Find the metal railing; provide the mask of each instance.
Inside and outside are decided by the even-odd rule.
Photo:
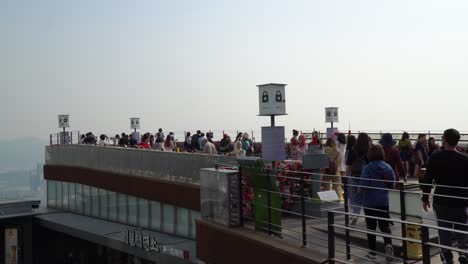
[[[402,263],[415,263],[421,260],[411,260],[408,255],[408,243],[415,243],[421,245],[422,249],[421,261],[425,264],[430,263],[434,255],[430,249],[449,250],[463,254],[468,254],[468,250],[442,245],[431,240],[430,230],[438,231],[442,230],[467,235],[468,232],[442,227],[422,222],[426,220],[433,221],[437,219],[421,215],[417,217],[407,210],[414,211],[414,208],[408,208],[407,197],[416,195],[420,197],[421,193],[405,189],[403,182],[365,179],[370,181],[383,182],[390,182],[396,185],[395,189],[382,188],[365,186],[351,182],[355,178],[348,176],[339,176],[316,173],[267,168],[260,172],[257,176],[273,179],[278,187],[278,182],[289,181],[287,191],[281,190],[277,191],[266,188],[257,188],[248,184],[245,170],[249,166],[240,166],[240,180],[239,197],[243,197],[246,190],[255,193],[266,194],[266,202],[254,204],[251,206],[263,208],[267,210],[266,218],[262,220],[248,212],[240,215],[239,221],[243,227],[251,227],[285,239],[300,242],[302,246],[312,245],[328,250],[328,263],[350,263],[354,259],[371,260],[365,256],[354,253],[352,251],[367,252],[371,250],[355,245],[351,238],[351,232],[356,233],[375,235],[379,237],[386,237],[401,241],[401,256],[393,255],[388,255],[374,251],[377,256],[383,256]],[[374,209],[350,204],[348,191],[349,187],[383,190],[388,191],[392,198],[397,197],[399,210],[395,211],[389,210],[390,218],[386,218],[350,213],[349,208],[358,207],[365,209]],[[342,201],[330,201],[325,203],[334,206],[321,212],[326,213],[326,217],[315,216],[307,213],[307,207],[311,206],[308,202],[319,201],[308,190],[311,184],[330,184],[330,182],[321,180],[322,176],[343,178],[344,197]],[[351,225],[349,217],[354,217],[387,221],[400,225],[401,235],[393,235]],[[290,199],[299,205],[293,210],[289,207],[277,207],[273,205],[275,195],[279,195],[283,200]],[[327,229],[323,231],[329,235],[323,236],[308,232],[307,224],[310,220],[316,225],[326,225]],[[409,224],[421,230],[421,239],[408,237],[407,228]],[[416,187],[427,186],[464,189],[468,192],[468,188],[461,187],[415,183]],[[282,219],[292,220],[289,225],[277,224],[274,220],[274,214],[279,214]],[[442,197],[468,200],[467,197],[454,196],[431,193],[430,197]],[[438,219],[436,220],[441,223],[455,224],[468,227],[468,223],[462,223]],[[337,216],[344,216],[344,223],[340,224],[335,221]],[[244,207],[253,201],[243,199],[242,203]],[[337,229],[344,230],[344,236],[338,234]],[[342,257],[336,256],[338,252]],[[345,241],[340,241],[339,236]]]
[[[205,133],[212,133],[214,141],[220,141],[223,137],[224,134],[229,134],[233,142],[238,133],[248,133],[253,141],[253,142],[258,143],[262,142],[261,130],[257,129],[224,130],[215,129],[201,130]],[[404,131],[388,130],[379,131],[363,130],[357,130],[359,131],[354,131],[350,134],[357,136],[361,132],[366,132],[374,141],[378,141],[384,133],[391,133],[396,140],[400,139]],[[428,138],[430,137],[434,137],[436,141],[440,143],[443,133],[440,131],[422,130],[420,131],[408,131],[411,141],[416,141],[419,134],[426,134]],[[196,132],[194,131],[173,131],[176,142],[184,142],[186,138],[186,132]],[[71,132],[65,132],[68,133],[72,133],[73,141],[72,139],[73,144],[79,144],[81,135],[78,130]],[[62,133],[57,133],[51,134],[51,144],[60,144],[60,135]],[[461,133],[460,145],[468,145],[468,133]],[[298,130],[300,133],[305,135],[308,140],[312,139],[312,134],[314,130]],[[326,132],[318,130],[317,131],[320,140],[324,141],[328,138]],[[102,133],[108,135],[112,140],[114,135],[119,135],[122,133]],[[288,142],[291,135],[287,131],[285,141]],[[343,130],[342,132],[348,135],[348,132]],[[101,135],[97,133],[96,135]]]
[[[80,132],[78,131],[65,131],[67,132],[62,132],[58,133],[50,134],[49,141],[50,139],[50,146],[55,145],[65,145],[76,144],[80,144]]]

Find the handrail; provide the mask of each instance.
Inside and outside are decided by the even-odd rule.
[[[328,239],[335,240],[334,228],[343,229],[347,232],[345,247],[346,245],[345,258],[344,263],[349,262],[352,257],[363,258],[352,253],[352,249],[356,247],[350,243],[349,231],[369,234],[401,240],[403,244],[403,256],[400,260],[404,263],[409,263],[408,256],[406,250],[406,243],[417,243],[423,245],[424,263],[430,263],[430,247],[445,248],[444,246],[429,242],[429,230],[437,230],[454,232],[453,229],[442,227],[433,224],[419,222],[414,218],[406,218],[413,216],[406,211],[406,204],[405,195],[416,194],[422,195],[422,190],[405,190],[404,188],[392,189],[373,186],[364,186],[357,183],[355,177],[347,176],[329,175],[322,173],[318,173],[298,171],[294,171],[276,168],[274,169],[266,168],[255,173],[256,176],[273,178],[277,182],[288,182],[295,186],[295,192],[285,192],[282,190],[272,190],[251,186],[243,186],[251,189],[252,193],[259,192],[265,193],[269,200],[271,195],[278,195],[300,205],[305,201],[317,200],[308,194],[301,191],[304,185],[330,183],[319,178],[321,176],[336,177],[346,179],[343,184],[345,187],[345,198],[344,202],[332,201],[327,203],[337,207],[345,208],[345,213],[336,209],[325,209],[328,213],[345,216],[345,224],[336,223],[330,224],[329,220],[307,214],[303,210],[293,211],[287,208],[276,208],[269,203],[265,204],[255,204],[253,205],[268,210],[268,219],[265,223],[264,228],[270,233],[283,232],[271,229],[276,225],[271,223],[270,212],[286,213],[298,221],[302,219],[309,220],[314,220],[322,222],[329,222],[329,227],[333,232],[333,237]],[[400,201],[401,211],[390,211],[391,215],[390,219],[386,218],[363,215],[347,212],[347,207],[354,207],[347,202],[346,191],[348,187],[363,188],[371,190],[383,190],[395,193],[400,196]],[[351,226],[348,219],[351,217],[363,217],[371,219],[391,221],[397,224],[401,225],[402,231],[401,235],[393,235],[355,227]],[[313,242],[314,237],[308,235],[305,227],[301,233],[299,222],[296,230],[291,230],[287,228],[278,226],[294,235],[302,235],[303,239],[297,237],[297,241],[303,241],[303,245]],[[423,234],[423,239],[419,239],[407,237],[406,230],[406,225],[411,225],[421,227]],[[468,190],[466,187],[433,184],[423,184],[415,183],[414,186],[425,186],[449,188]],[[468,200],[468,197],[452,195],[443,195],[435,193],[429,193],[430,197],[444,197],[463,200]],[[373,181],[381,183],[385,182],[403,185],[404,183],[400,181],[376,180],[366,178],[367,181]],[[468,253],[468,251],[462,249],[447,247],[447,249],[462,253]],[[332,253],[329,258],[330,263],[337,262],[339,258]],[[456,232],[460,234],[468,235],[466,231],[457,230]],[[240,166],[239,172],[246,168],[254,168],[247,166]],[[417,219],[430,219],[421,214]],[[455,222],[440,220],[437,221],[454,224]],[[375,209],[361,206],[354,206],[366,209]],[[245,216],[243,217],[256,221],[260,221],[255,219]],[[456,224],[468,226],[466,223],[456,223]],[[394,215],[398,215],[399,219],[395,218]]]

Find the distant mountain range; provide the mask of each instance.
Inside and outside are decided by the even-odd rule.
[[[0,173],[5,172],[20,170],[27,170],[35,168],[37,163],[44,163],[44,148],[48,142],[43,140],[32,138],[23,138],[21,139],[17,139],[5,141],[0,141]]]

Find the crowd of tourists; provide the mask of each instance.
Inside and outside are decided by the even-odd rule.
[[[177,144],[173,131],[166,136],[161,128],[156,133],[152,134],[148,132],[140,136],[140,138],[134,138],[140,134],[136,133],[126,134],[125,132],[110,139],[105,133],[97,137],[91,132],[81,136],[80,144],[86,144],[102,146],[108,146],[154,150],[168,152],[189,152],[213,155],[217,154],[235,156],[240,157],[253,155],[254,151],[254,144],[248,133],[238,132],[234,142],[228,134],[223,134],[223,138],[218,142],[214,142],[212,132],[203,133],[199,130],[192,135],[190,132],[187,132],[183,144]]]
[[[404,132],[398,142],[393,139],[393,135],[389,133],[384,134],[376,145],[366,133],[361,133],[357,136],[338,133],[327,139],[323,147],[319,141],[313,139],[311,143],[323,148],[329,160],[329,167],[325,169],[322,178],[322,191],[329,191],[331,186],[340,198],[343,194],[342,180],[348,182],[347,192],[351,211],[354,215],[351,219],[351,225],[356,225],[363,208],[367,230],[376,230],[377,225],[382,233],[391,234],[391,223],[389,209],[389,190],[394,188],[397,181],[407,181],[409,177],[414,177],[419,183],[424,194],[422,198],[424,211],[430,208],[429,196],[433,185],[435,186],[433,205],[439,226],[446,229],[439,229],[439,239],[441,245],[451,247],[453,235],[457,239],[459,249],[468,249],[468,235],[459,232],[451,234],[450,229],[464,232],[468,231],[467,221],[468,203],[468,156],[457,148],[460,138],[459,132],[454,129],[447,129],[442,136],[442,146],[438,145],[433,137],[427,138],[427,134],[419,134],[415,143],[411,142],[409,133]],[[303,152],[309,147],[305,142],[305,137],[299,134],[297,130],[293,130],[293,136],[290,141],[291,159],[302,159]],[[369,251],[367,258],[376,259],[376,235],[368,234],[368,243]],[[449,264],[454,262],[454,257],[450,249],[444,248],[440,251],[442,263]],[[393,260],[393,251],[392,242],[389,237],[384,237],[385,253],[389,262]],[[468,263],[467,254],[460,253],[458,259],[460,263]]]
[[[448,129],[443,134],[440,147],[434,138],[421,133],[413,142],[406,131],[397,142],[390,133],[383,134],[376,145],[367,133],[360,133],[356,136],[349,134],[337,133],[326,139],[323,145],[318,133],[314,132],[310,141],[295,129],[287,147],[289,159],[301,161],[308,149],[314,145],[323,150],[329,161],[328,167],[323,170],[321,191],[335,190],[339,198],[343,198],[345,186],[352,215],[351,225],[356,225],[363,210],[367,229],[376,230],[378,225],[381,232],[391,234],[391,225],[389,209],[389,190],[394,189],[396,182],[405,182],[412,178],[420,184],[423,191],[423,209],[427,211],[431,206],[429,196],[435,183],[435,189],[432,204],[439,226],[446,229],[439,230],[440,245],[451,246],[453,235],[449,230],[468,232],[467,218],[468,198],[468,156],[457,149],[461,137],[456,129]],[[176,144],[173,131],[166,136],[161,128],[155,134],[145,133],[138,139],[133,137],[138,133],[117,135],[110,140],[105,134],[97,137],[90,132],[82,136],[81,143],[103,146],[113,146],[146,149],[169,152],[186,152],[228,155],[240,157],[255,154],[254,144],[248,133],[238,133],[233,141],[228,134],[224,134],[220,141],[214,142],[212,132],[203,133],[199,130],[192,134],[187,131],[184,141]],[[368,234],[368,246],[370,251],[366,257],[376,259],[376,235]],[[463,233],[455,233],[459,249],[468,249],[468,236]],[[454,256],[448,248],[443,248],[441,252],[442,263],[454,263]],[[388,237],[384,237],[385,253],[389,262],[393,255],[392,240]],[[467,254],[459,254],[459,262],[468,264]]]

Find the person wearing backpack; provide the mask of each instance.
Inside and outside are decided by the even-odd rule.
[[[322,188],[324,192],[330,190],[330,182],[332,183],[333,189],[337,192],[338,197],[342,198],[341,177],[338,169],[340,164],[342,160],[342,156],[333,138],[328,138],[326,142],[324,150],[328,157],[329,161],[329,167],[325,169],[325,174],[322,178]]]
[[[367,157],[368,152],[371,145],[369,137],[366,133],[359,133],[356,143],[348,152],[346,159],[346,174],[350,177],[348,181],[349,186],[348,189],[348,195],[350,203],[351,210],[353,214],[360,215],[362,208],[362,194],[358,192],[359,181],[362,171],[368,160]],[[351,225],[356,225],[359,219],[357,216],[353,216],[351,221]]]
[[[229,136],[230,135],[225,134],[224,133],[223,138],[220,142],[220,150],[221,154],[226,154],[230,152],[231,147],[231,140]]]
[[[405,183],[407,181],[406,174],[401,158],[400,151],[395,147],[396,143],[396,142],[393,138],[392,134],[388,133],[385,133],[380,140],[379,143],[383,148],[385,153],[385,162],[386,162],[391,166],[395,173],[396,179],[398,182],[400,179],[404,179]]]

